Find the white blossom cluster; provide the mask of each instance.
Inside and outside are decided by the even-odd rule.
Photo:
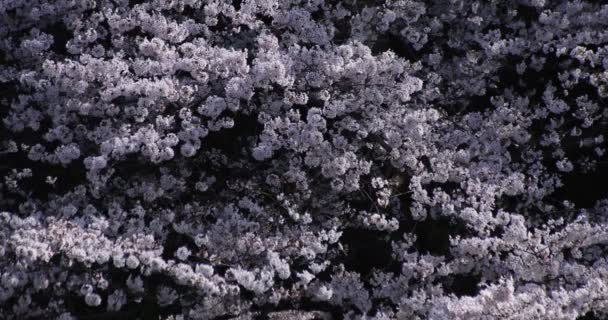
[[[608,316],[608,176],[605,135],[608,119],[608,3],[588,0],[429,0],[149,0],[0,0],[0,319],[311,319],[315,317],[358,320],[447,319],[600,319]]]

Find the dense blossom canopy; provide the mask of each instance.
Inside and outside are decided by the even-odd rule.
[[[428,0],[148,0],[0,0],[0,316],[4,319],[374,319],[551,319],[603,318],[608,309],[608,173],[604,136],[608,121],[608,4],[589,0]]]

